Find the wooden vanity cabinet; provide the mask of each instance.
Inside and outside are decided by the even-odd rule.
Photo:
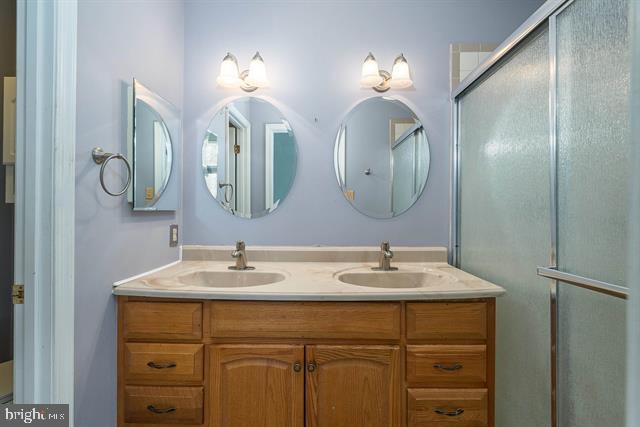
[[[398,346],[311,345],[306,348],[307,359],[306,418],[308,427],[355,426],[380,427],[397,426],[401,425],[401,397],[400,352]]]
[[[118,425],[124,427],[166,426],[215,427],[398,427],[447,426],[478,427],[493,426],[495,301],[491,299],[422,302],[285,302],[181,300],[119,296],[118,301]]]
[[[221,344],[210,346],[211,426],[220,427],[245,426],[283,427],[303,426],[304,422],[304,349],[302,345]]]

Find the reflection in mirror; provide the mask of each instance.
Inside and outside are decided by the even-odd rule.
[[[130,129],[129,142],[129,155],[133,160],[133,184],[128,194],[134,210],[177,210],[179,194],[177,190],[166,193],[174,162],[172,135],[179,135],[180,129],[180,113],[178,109],[134,79],[132,97],[132,102],[129,120]]]
[[[425,186],[429,170],[430,156],[426,133],[422,124],[410,108],[400,101],[385,97],[374,97],[361,102],[348,113],[339,130],[336,140],[334,154],[334,164],[338,181],[345,198],[359,211],[374,218],[391,218],[408,210],[419,198]]]
[[[288,122],[277,108],[265,100],[253,97],[245,97],[231,102],[218,111],[208,126],[202,146],[202,169],[207,188],[220,205],[231,214],[245,218],[254,218],[263,216],[278,208],[288,193],[294,181],[297,164],[297,147],[295,138]]]

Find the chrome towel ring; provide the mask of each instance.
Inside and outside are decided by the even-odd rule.
[[[111,196],[120,196],[127,192],[130,186],[132,179],[132,171],[130,163],[122,153],[111,153],[105,152],[101,147],[97,147],[92,150],[92,158],[95,163],[101,165],[100,174],[100,183],[104,191]],[[113,159],[119,159],[123,161],[127,168],[127,181],[124,187],[121,191],[114,193],[108,190],[104,181],[104,173],[107,163]]]

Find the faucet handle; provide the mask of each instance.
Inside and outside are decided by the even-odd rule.
[[[236,242],[236,250],[245,250],[245,242],[241,240],[240,240]]]
[[[390,245],[389,241],[383,241],[381,245],[381,252],[385,259],[392,259],[394,255],[393,251],[390,250]]]

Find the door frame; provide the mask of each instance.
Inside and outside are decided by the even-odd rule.
[[[283,123],[265,123],[265,208],[269,211],[276,207],[273,200],[274,192],[274,156],[275,134],[281,133],[288,134],[289,132],[289,127]]]
[[[24,285],[24,303],[14,305],[14,402],[19,403],[66,403],[70,405],[70,425],[73,426],[74,380],[74,280],[76,79],[77,22],[77,0],[66,0],[62,2],[39,2],[17,1],[17,47],[16,64],[17,90],[15,244],[15,282]]]
[[[238,202],[238,211],[242,217],[251,218],[251,123],[235,106],[231,105],[228,108],[228,114],[226,126],[227,158],[226,178],[227,182],[231,182],[231,167],[235,155],[233,149],[229,144],[229,124],[233,124],[237,128],[236,141],[242,148],[239,156],[238,167],[240,171],[238,178],[239,183],[235,182],[234,194],[233,198]]]

